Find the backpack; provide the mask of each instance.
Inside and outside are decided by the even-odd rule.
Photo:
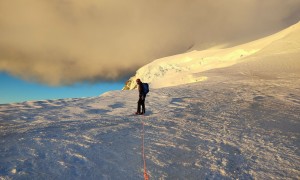
[[[142,83],[143,87],[143,92],[145,96],[149,91],[149,87],[148,83]]]

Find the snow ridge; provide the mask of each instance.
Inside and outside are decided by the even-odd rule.
[[[173,86],[207,80],[209,78],[199,73],[214,69],[228,67],[239,63],[253,60],[253,57],[264,60],[267,51],[269,54],[292,53],[291,50],[294,50],[293,53],[297,52],[297,56],[299,59],[300,45],[300,22],[280,32],[270,36],[248,43],[224,49],[214,48],[201,51],[193,51],[173,56],[158,59],[140,68],[136,73],[136,75],[130,78],[125,85],[124,90],[136,88],[135,81],[138,77],[144,82],[151,84],[151,88],[157,88]],[[299,60],[295,65],[299,66]],[[277,47],[277,49],[269,47]]]

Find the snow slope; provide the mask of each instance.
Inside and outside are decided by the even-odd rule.
[[[142,67],[137,71],[135,76],[132,77],[128,80],[124,89],[134,89],[136,86],[135,81],[138,77],[144,82],[150,83],[152,88],[157,88],[166,87],[195,82],[207,80],[207,76],[199,75],[199,73],[213,69],[226,67],[245,62],[256,60],[260,60],[260,63],[255,63],[256,65],[247,66],[245,70],[260,68],[260,71],[278,71],[287,64],[289,69],[284,69],[288,71],[300,72],[300,22],[280,32],[270,36],[248,43],[224,49],[211,49],[200,51],[194,51],[159,59],[152,62]],[[273,65],[275,61],[277,64]],[[291,62],[286,62],[287,61],[293,61]]]
[[[147,168],[151,179],[300,179],[300,156],[299,152],[300,144],[300,77],[291,75],[277,79],[264,79],[247,76],[238,77],[231,76],[225,77],[214,75],[214,80],[173,87],[151,90],[146,102],[147,108],[147,116],[134,116],[130,114],[135,111],[137,98],[137,91],[114,91],[95,98],[48,100],[4,105],[0,105],[0,179],[143,179],[143,164],[141,154],[141,140],[142,121],[145,121],[145,149]]]

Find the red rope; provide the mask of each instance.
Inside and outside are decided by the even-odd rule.
[[[149,180],[149,175],[147,173],[146,164],[146,160],[144,150],[144,122],[142,121],[143,130],[142,133],[142,155],[144,166],[144,180]]]

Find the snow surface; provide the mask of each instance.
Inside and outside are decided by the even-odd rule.
[[[167,85],[172,87],[156,89],[151,88],[150,93],[146,100],[146,116],[134,116],[138,95],[138,91],[115,91],[106,93],[98,97],[90,98],[35,101],[14,104],[0,105],[0,179],[143,179],[143,162],[141,152],[141,144],[142,122],[145,122],[145,151],[147,167],[151,179],[300,179],[300,111],[299,24],[290,28],[275,41],[265,44],[264,48],[253,54],[250,49],[247,61],[232,64],[230,59],[230,66],[223,68],[214,69],[215,64],[222,63],[222,58],[216,61],[207,61],[207,71],[192,71],[192,74],[186,74],[182,59],[177,60],[182,64],[174,76],[181,83],[190,83],[178,86],[171,83]],[[193,83],[178,79],[186,75],[192,75],[185,78],[196,77],[204,77],[208,80]],[[219,57],[218,53],[213,50],[207,50],[215,56]],[[155,80],[159,86],[160,78],[168,77],[157,76]],[[161,67],[167,67],[173,63],[166,63]],[[184,63],[189,64],[189,58]],[[171,75],[166,79],[171,80]]]
[[[300,179],[300,133],[300,75],[281,76],[275,79],[263,79],[251,76],[234,76],[222,77],[212,71],[210,75],[215,80],[173,87],[151,90],[146,102],[147,108],[147,116],[135,116],[131,115],[136,109],[137,91],[114,91],[95,98],[48,100],[4,105],[0,105],[0,179],[143,179],[143,165],[141,153],[141,137],[142,121],[145,121],[145,149],[147,168],[151,179]]]
[[[200,51],[193,51],[156,60],[140,68],[133,77],[129,79],[124,89],[132,89],[136,88],[135,80],[139,78],[144,82],[150,83],[151,88],[156,88],[167,87],[207,80],[209,78],[203,75],[199,75],[199,73],[214,69],[227,67],[244,62],[259,60],[263,62],[261,64],[257,63],[256,64],[262,71],[269,70],[278,71],[278,69],[282,69],[282,64],[291,66],[283,69],[291,73],[291,70],[300,72],[300,65],[299,61],[300,55],[300,22],[282,31],[270,36],[251,42],[233,47],[226,48],[224,49],[216,48]],[[281,63],[281,65],[273,64],[275,62],[274,58],[277,58],[277,63]],[[285,63],[285,61],[292,61],[294,62]],[[249,71],[248,66],[245,70]]]

